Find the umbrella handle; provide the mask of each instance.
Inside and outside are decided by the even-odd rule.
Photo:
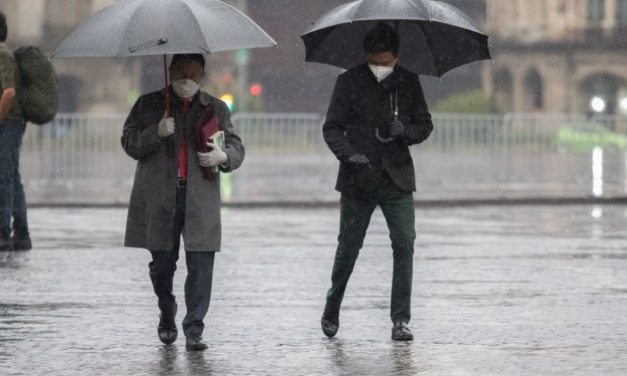
[[[389,138],[385,139],[380,136],[380,133],[378,128],[376,128],[375,135],[376,137],[380,142],[385,144],[390,143],[394,141],[394,138]]]
[[[165,87],[165,101],[166,117],[170,117],[170,105],[168,85],[169,83],[168,76],[167,59],[167,55],[164,54],[163,57],[164,67]]]

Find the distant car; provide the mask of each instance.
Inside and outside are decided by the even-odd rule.
[[[615,150],[623,150],[627,149],[627,135],[611,131],[599,123],[585,122],[581,123],[574,123],[561,127],[557,135],[556,143],[559,150],[578,151],[590,151],[596,147],[600,147],[604,149]]]

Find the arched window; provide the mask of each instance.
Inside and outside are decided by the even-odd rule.
[[[81,79],[75,76],[62,74],[57,77],[58,92],[60,93],[59,98],[59,112],[77,112],[79,109],[79,94],[83,86]]]
[[[617,7],[616,20],[618,25],[621,26],[627,26],[627,0],[616,0],[617,2]]]
[[[595,23],[599,23],[605,19],[605,0],[588,0],[587,9],[587,15],[588,21]]]
[[[511,111],[513,108],[513,80],[512,75],[509,69],[505,68],[499,68],[494,74],[493,79],[493,83],[494,91],[493,95],[497,103],[500,110],[507,111]]]
[[[627,89],[627,80],[619,76],[609,73],[603,73],[590,76],[579,82],[579,93],[582,105],[590,111],[606,114],[615,114],[622,104],[622,95]]]
[[[534,68],[529,71],[525,77],[525,88],[527,96],[529,99],[531,110],[542,110],[544,107],[544,85],[543,80],[537,69]]]

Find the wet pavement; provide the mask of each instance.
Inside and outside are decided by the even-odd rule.
[[[338,222],[338,209],[225,209],[224,214],[224,250],[216,259],[213,300],[206,322],[205,338],[211,347],[205,353],[187,353],[180,338],[174,346],[162,346],[156,337],[157,310],[147,274],[148,252],[121,248],[125,211],[121,209],[38,209],[30,211],[35,250],[25,253],[0,253],[0,375],[389,375],[626,375],[627,367],[627,206],[517,206],[513,207],[417,208],[417,243],[415,259],[412,328],[417,339],[412,343],[393,343],[390,339],[391,326],[388,316],[392,258],[384,220],[379,210],[375,214],[364,247],[348,289],[337,339],[325,339],[319,328],[319,318],[329,281]],[[181,303],[185,263],[179,262],[175,286]],[[184,312],[178,312],[179,329]]]

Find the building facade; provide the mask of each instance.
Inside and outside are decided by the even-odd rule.
[[[137,96],[141,81],[142,63],[140,59],[76,59],[52,59],[58,79],[60,110],[64,112],[89,112],[114,113],[128,111],[129,105]],[[47,54],[51,54],[64,38],[91,15],[100,9],[115,2],[115,0],[1,0],[0,10],[6,14],[9,26],[8,45],[13,48],[22,45],[34,45],[39,47]]]
[[[162,57],[119,58],[84,58],[52,59],[58,79],[60,112],[103,113],[126,113],[141,93],[160,89],[164,84]],[[13,48],[23,45],[34,45],[40,47],[48,55],[52,54],[58,45],[80,24],[97,11],[116,2],[116,0],[1,0],[0,10],[7,15],[9,27],[8,47]],[[233,63],[233,54],[225,53],[210,57],[210,70],[205,89],[236,91],[237,88],[226,87],[218,77],[235,77],[241,73]],[[245,6],[246,0],[231,0],[237,6]]]
[[[491,36],[494,64],[486,65],[484,72],[484,85],[502,111],[509,112],[582,113],[627,114],[627,0],[487,0],[487,27]]]
[[[350,0],[295,1],[291,0],[225,0],[238,9],[248,14],[278,42],[279,47],[244,51],[219,53],[208,57],[208,77],[203,88],[218,97],[226,94],[235,98],[235,111],[306,112],[325,113],[339,69],[315,63],[305,63],[305,50],[299,34],[313,21],[328,10]],[[140,93],[159,89],[163,84],[163,70],[161,57],[101,59],[54,59],[53,63],[57,72],[60,95],[60,107],[63,112],[126,113]],[[108,5],[114,4],[116,0],[0,0],[0,10],[8,16],[10,31],[8,46],[33,45],[41,47],[45,53],[51,54],[61,41],[92,14]],[[455,92],[479,88],[482,84],[481,75],[482,63],[455,69],[442,79],[423,77],[423,85],[431,106]],[[484,24],[485,0],[445,0],[467,12]],[[262,89],[259,97],[253,98],[250,89],[253,84]]]

